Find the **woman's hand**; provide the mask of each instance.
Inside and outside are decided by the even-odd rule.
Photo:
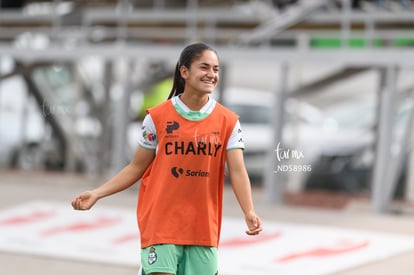
[[[246,215],[245,214],[245,219],[248,229],[246,232],[246,234],[251,235],[258,235],[262,230],[262,222],[260,218],[253,212]]]
[[[97,202],[99,198],[98,194],[92,191],[87,191],[79,195],[74,199],[72,201],[72,207],[76,210],[88,210]]]

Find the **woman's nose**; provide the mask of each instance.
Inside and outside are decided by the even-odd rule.
[[[207,76],[213,78],[217,75],[215,74],[214,70],[210,69],[212,70],[207,70]]]

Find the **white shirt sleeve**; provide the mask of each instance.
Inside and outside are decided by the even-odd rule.
[[[244,141],[243,138],[243,134],[241,126],[239,120],[237,120],[237,121],[229,139],[226,150],[237,149],[244,149],[245,147]]]
[[[142,124],[141,131],[140,140],[139,138],[138,144],[143,147],[149,149],[154,149],[154,151],[157,147],[158,142],[155,125],[154,124],[150,114],[147,114],[144,119]]]

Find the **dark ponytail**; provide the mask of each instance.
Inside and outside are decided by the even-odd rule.
[[[184,93],[185,81],[181,76],[180,69],[181,66],[179,62],[177,62],[177,63],[174,74],[173,85],[170,93],[168,97],[168,99],[173,98],[171,97]]]
[[[200,57],[205,50],[209,50],[215,52],[217,55],[217,52],[208,45],[204,43],[196,43],[186,46],[182,51],[176,66],[174,74],[174,79],[172,88],[168,98],[169,99],[175,96],[179,95],[183,93],[185,88],[185,81],[182,77],[180,71],[181,66],[184,66],[189,69],[191,65],[196,58]]]

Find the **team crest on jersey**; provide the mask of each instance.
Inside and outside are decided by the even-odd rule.
[[[148,255],[148,261],[149,265],[150,265],[154,264],[157,260],[157,255],[155,251],[155,248],[153,247],[151,247],[149,251],[151,252]]]

